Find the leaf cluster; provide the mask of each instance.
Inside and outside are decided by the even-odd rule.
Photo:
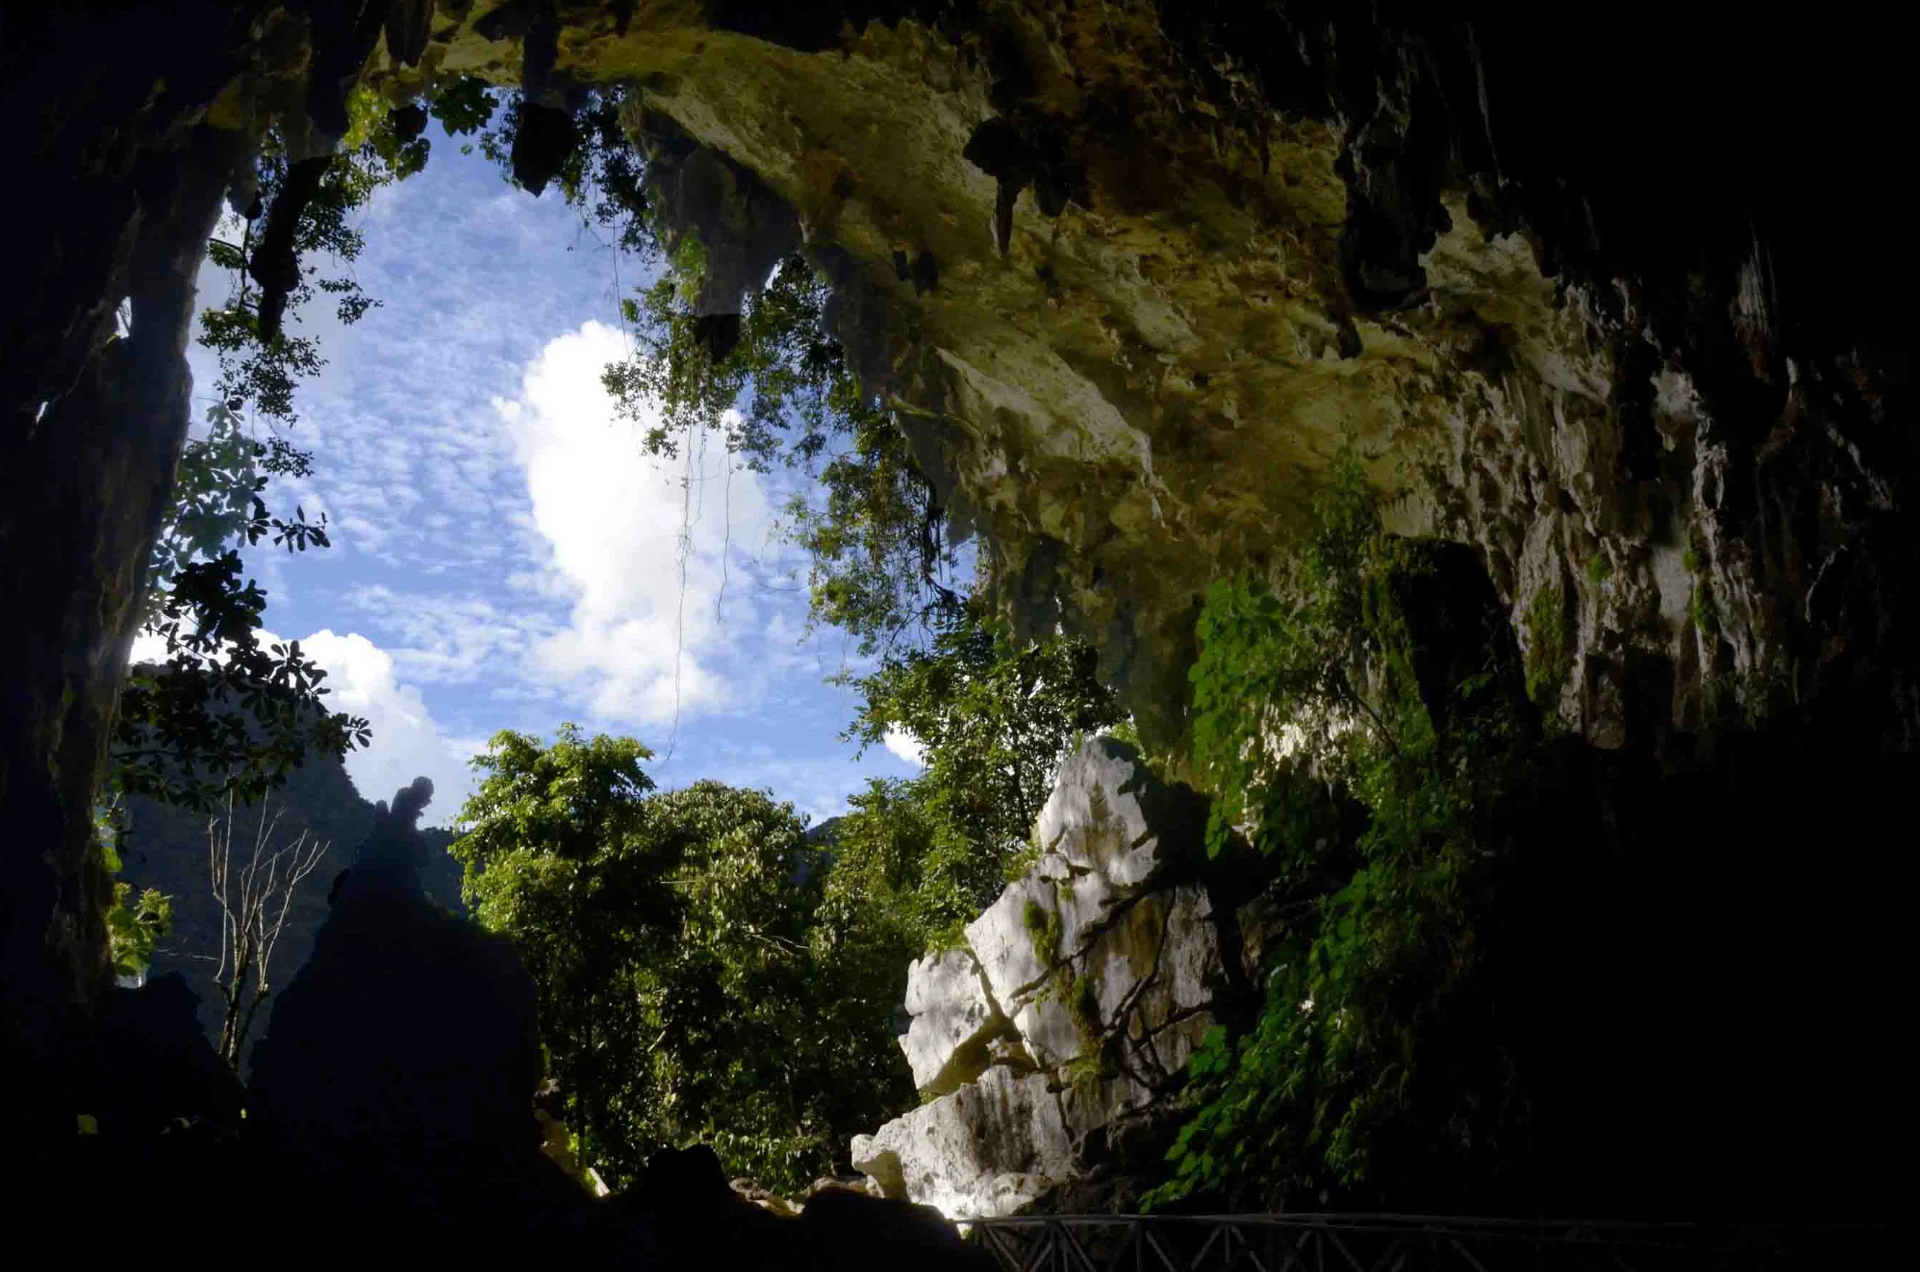
[[[1457,1031],[1479,1011],[1480,931],[1511,851],[1496,814],[1511,791],[1526,787],[1536,728],[1489,646],[1479,668],[1446,687],[1444,700],[1422,695],[1406,598],[1432,566],[1424,545],[1387,536],[1358,463],[1347,453],[1318,503],[1318,532],[1281,571],[1277,588],[1248,578],[1214,584],[1199,622],[1201,655],[1194,668],[1194,763],[1215,797],[1209,852],[1254,851],[1273,859],[1280,876],[1272,897],[1284,919],[1257,1024],[1240,1035],[1215,1027],[1190,1065],[1192,1117],[1169,1154],[1173,1176],[1148,1198],[1157,1206],[1197,1192],[1227,1192],[1237,1204],[1265,1207],[1387,1184],[1382,1161],[1452,1154],[1461,1159],[1499,1151],[1512,1097],[1497,1055],[1460,1043]]]
[[[696,235],[680,239],[667,272],[637,299],[624,302],[624,316],[641,334],[634,357],[608,367],[602,380],[624,415],[644,426],[643,443],[652,454],[673,457],[696,437],[712,434],[754,471],[767,473],[780,465],[818,479],[789,500],[786,511],[788,535],[809,555],[812,620],[830,622],[857,637],[863,655],[889,648],[903,636],[926,635],[950,619],[963,600],[952,584],[958,561],[935,490],[913,461],[898,418],[862,390],[825,321],[828,290],[825,280],[798,254],[781,261],[766,286],[747,299],[735,328],[726,316],[699,316],[693,308],[704,264]]]
[[[118,801],[110,801],[96,809],[93,850],[98,853],[102,867],[112,879],[112,902],[105,915],[110,960],[115,977],[133,978],[143,975],[152,962],[156,944],[167,937],[173,926],[173,898],[155,888],[136,889],[130,882],[117,877],[123,869],[120,848],[125,826]]]
[[[251,580],[241,583],[239,553],[230,550],[212,561],[194,562],[180,569],[153,628],[169,642],[165,661],[133,667],[121,695],[112,752],[118,790],[196,809],[207,809],[229,790],[250,801],[277,785],[314,750],[336,756],[370,739],[367,721],[324,709],[325,673],[294,641],[262,644],[257,633],[267,597]]]
[[[225,307],[202,311],[201,343],[216,352],[221,374],[214,391],[237,410],[247,405],[267,420],[290,426],[298,420],[293,401],[297,383],[317,375],[326,362],[314,337],[295,334],[286,325],[263,339],[259,291],[251,279],[261,235],[277,199],[287,190],[295,156],[278,120],[268,127],[255,159],[253,182],[258,197],[239,219],[238,240],[216,236],[209,242],[209,261],[233,275],[233,290]],[[381,303],[365,293],[350,271],[366,243],[355,217],[378,189],[419,171],[427,160],[429,141],[422,136],[402,137],[397,112],[366,90],[357,90],[349,97],[349,130],[340,150],[327,162],[315,192],[300,208],[291,239],[298,263],[297,279],[287,295],[287,308],[295,319],[318,292],[333,298],[337,320],[351,325]],[[278,438],[269,471],[293,471],[310,458]]]
[[[119,702],[111,754],[115,790],[205,810],[231,788],[248,800],[279,784],[313,749],[337,756],[370,737],[366,720],[326,711],[324,673],[294,642],[262,644],[258,636],[267,597],[254,581],[243,579],[238,542],[253,545],[268,537],[291,552],[328,546],[325,517],[310,522],[298,506],[291,520],[271,516],[258,496],[268,480],[259,468],[265,449],[247,437],[237,415],[222,403],[210,408],[207,436],[189,441],[182,456],[174,503],[152,550],[143,627],[167,643],[164,660],[132,667]]]

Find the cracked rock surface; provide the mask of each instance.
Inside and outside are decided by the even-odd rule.
[[[1041,858],[966,929],[967,948],[932,954],[914,964],[908,983],[909,1032],[902,1040],[922,1094],[938,1097],[853,1143],[853,1160],[889,1195],[936,1206],[953,1218],[1013,1214],[1086,1172],[1122,1124],[1145,1115],[1180,1083],[1186,1061],[1213,1020],[1212,1004],[1224,981],[1221,945],[1206,891],[1189,873],[1204,823],[1204,805],[1152,777],[1126,744],[1094,737],[1065,761],[1035,829]]]

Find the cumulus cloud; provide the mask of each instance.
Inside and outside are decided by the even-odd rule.
[[[344,765],[362,796],[369,800],[390,799],[396,790],[424,774],[435,783],[434,801],[427,818],[428,824],[451,825],[476,782],[467,762],[485,746],[482,740],[451,737],[435,720],[417,687],[397,680],[395,657],[363,635],[322,629],[300,640],[301,651],[326,672],[324,702],[329,710],[367,718],[372,733],[370,745],[348,752]],[[167,655],[164,638],[144,632],[134,642],[130,662],[159,661]],[[256,634],[262,647],[282,642],[284,638],[262,627]]]
[[[549,342],[528,369],[519,398],[495,401],[526,475],[532,526],[545,550],[545,589],[571,598],[570,622],[531,646],[531,670],[583,699],[597,716],[619,723],[656,725],[728,702],[728,685],[715,666],[729,635],[751,624],[746,594],[738,585],[728,596],[726,624],[718,610],[729,573],[738,584],[744,564],[737,549],[765,538],[772,517],[768,497],[753,473],[730,468],[719,437],[696,443],[671,462],[643,454],[639,439],[650,423],[619,419],[599,377],[605,365],[626,355],[625,339],[612,327],[592,322]]]
[[[908,764],[924,767],[924,745],[910,733],[890,727],[883,735],[883,743],[887,751]]]
[[[391,799],[395,791],[423,774],[434,782],[435,796],[425,820],[431,824],[450,825],[475,784],[466,762],[482,747],[478,741],[448,737],[437,724],[416,687],[396,681],[393,656],[358,633],[337,634],[325,628],[301,640],[302,650],[328,672],[326,701],[330,709],[368,718],[372,731],[372,745],[348,753],[345,766],[363,797],[372,800]],[[263,640],[279,639],[263,632]]]

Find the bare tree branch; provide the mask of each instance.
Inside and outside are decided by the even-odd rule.
[[[261,806],[250,845],[243,844],[244,859],[236,867],[234,837],[236,825],[235,799],[230,790],[225,816],[212,818],[208,822],[210,887],[221,912],[220,949],[213,978],[221,993],[224,1011],[219,1047],[222,1058],[237,1070],[240,1054],[260,1006],[272,995],[271,960],[288,922],[295,893],[316,868],[330,847],[304,830],[285,845],[275,848],[283,810],[270,809],[270,796]]]

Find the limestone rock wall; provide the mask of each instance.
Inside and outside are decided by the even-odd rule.
[[[1121,1140],[1153,1118],[1181,1081],[1186,1061],[1213,1020],[1215,997],[1245,986],[1229,969],[1207,891],[1194,870],[1205,805],[1155,780],[1120,742],[1097,737],[1066,760],[1036,828],[1041,858],[966,929],[966,947],[929,955],[911,968],[906,1002],[912,1020],[902,1044],[927,1103],[853,1143],[853,1160],[889,1195],[936,1206],[951,1217],[1014,1214],[1115,1156]]]
[[[888,395],[960,518],[987,534],[1006,605],[1036,631],[1062,623],[1093,638],[1151,744],[1179,745],[1195,608],[1210,577],[1266,566],[1306,523],[1318,474],[1344,444],[1358,447],[1393,500],[1394,526],[1475,545],[1509,610],[1543,697],[1596,744],[1624,745],[1637,714],[1657,730],[1694,728],[1731,705],[1849,699],[1895,740],[1915,733],[1912,643],[1890,634],[1908,621],[1914,446],[1893,309],[1859,272],[1893,267],[1866,245],[1893,227],[1870,136],[1884,82],[1858,64],[1878,43],[1842,22],[1788,39],[1728,25],[1694,28],[1650,4],[1613,6],[1546,58],[1531,27],[1489,4],[1355,6],[1024,0],[824,7],[479,3],[442,8],[417,71],[374,54],[370,77],[396,91],[457,71],[520,83],[548,12],[556,60],[541,82],[640,84],[646,115],[754,182],[705,181],[738,208],[690,208],[680,181],[664,208],[675,225],[739,237],[720,254],[742,262],[795,235],[836,283],[843,339],[870,386]],[[1783,146],[1825,155],[1819,183],[1769,178]],[[1776,73],[1833,90],[1756,98],[1750,76]]]

